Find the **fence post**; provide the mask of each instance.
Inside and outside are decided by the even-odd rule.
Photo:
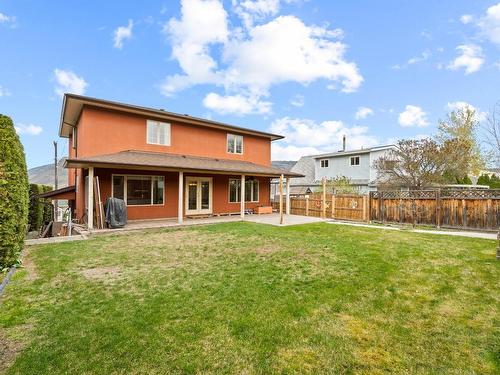
[[[306,216],[309,216],[309,196],[306,196]]]
[[[371,207],[373,195],[373,192],[369,192],[368,199],[368,222],[371,223],[371,219],[372,211]]]
[[[335,192],[333,192],[332,197],[332,219],[336,218],[335,217],[335,213],[336,197]]]
[[[363,212],[363,219],[361,220],[365,221],[369,221],[367,220],[366,209],[366,201],[367,196],[365,195],[364,194],[362,198]]]
[[[488,228],[493,227],[492,218],[492,199],[490,198],[491,199],[487,199],[486,218],[485,222],[485,226]]]
[[[416,201],[415,194],[413,193],[412,212],[412,225],[414,229],[416,226]]]
[[[466,203],[465,199],[462,199],[462,224],[465,229],[467,226],[467,216]]]
[[[437,229],[440,229],[441,225],[441,200],[440,198],[441,194],[440,189],[437,189],[436,192],[436,225]]]
[[[380,211],[381,218],[381,222],[384,223],[384,211],[385,211],[384,207],[383,192],[381,192],[379,197]]]
[[[322,216],[324,220],[326,217],[326,178],[323,178],[322,183]]]

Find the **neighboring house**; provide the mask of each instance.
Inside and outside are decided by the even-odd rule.
[[[59,135],[69,141],[69,156],[64,165],[68,170],[68,186],[62,193],[66,198],[59,198],[57,191],[51,195],[51,199],[69,199],[76,218],[87,221],[89,227],[93,227],[94,205],[87,202],[93,202],[95,192],[92,183],[94,175],[99,177],[100,197],[103,202],[109,197],[116,197],[125,200],[129,219],[177,218],[181,223],[185,216],[237,213],[243,216],[247,210],[270,204],[270,180],[281,175],[297,177],[302,175],[271,167],[271,142],[284,137],[277,135],[166,111],[70,94],[65,94],[63,101]],[[240,202],[243,195],[245,203]]]
[[[321,185],[321,180],[324,178],[330,179],[343,176],[347,177],[360,193],[377,190],[377,186],[376,182],[378,176],[373,164],[378,159],[390,150],[396,146],[392,145],[387,145],[357,150],[342,151],[302,157],[291,170],[293,172],[303,174],[305,177],[291,179],[291,189],[290,194],[304,194],[308,193]]]

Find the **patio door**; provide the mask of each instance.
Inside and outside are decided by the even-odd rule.
[[[186,177],[185,198],[186,215],[201,214],[212,214],[212,178],[206,177]]]

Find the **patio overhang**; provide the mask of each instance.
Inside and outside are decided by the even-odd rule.
[[[72,200],[76,199],[76,189],[75,185],[71,185],[73,186],[70,186],[54,190],[35,195],[35,198],[49,198],[52,200]]]
[[[268,177],[278,177],[282,175],[285,177],[304,177],[303,175],[285,170],[275,168],[244,161],[214,158],[181,155],[164,153],[148,152],[131,150],[116,153],[86,157],[67,159],[64,165],[65,168],[111,168],[136,170],[165,171],[220,174],[246,175]]]

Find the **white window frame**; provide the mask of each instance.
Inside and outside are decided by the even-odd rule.
[[[164,206],[166,201],[166,182],[165,176],[161,175],[150,175],[120,174],[111,174],[111,197],[114,197],[114,177],[124,177],[124,199],[126,206],[135,207],[147,206],[145,207],[153,206]],[[128,205],[127,185],[127,181],[129,177],[136,178],[150,178],[151,199],[150,204],[132,205]],[[164,203],[158,204],[159,203],[153,204],[153,182],[154,178],[163,178],[163,196],[162,202]]]
[[[351,156],[350,159],[350,166],[353,167],[359,167],[361,164],[361,157],[358,155],[354,156]],[[358,164],[353,164],[353,160],[355,160],[355,158],[358,158]]]
[[[228,183],[228,202],[231,203],[241,203],[241,178],[229,178]],[[250,180],[245,180],[245,183],[251,183],[251,185],[257,183],[257,200],[254,199],[254,194],[253,187],[254,186],[250,187],[251,200],[249,201],[244,200],[247,203],[258,203],[260,199],[260,181],[257,179],[254,179]],[[230,192],[231,186],[231,181],[236,181],[239,183],[239,187],[237,190],[237,197],[239,196],[240,199],[236,201],[231,201],[231,196]],[[245,186],[245,193],[247,189],[247,186]]]
[[[329,168],[329,159],[320,159],[320,167],[323,168]]]
[[[154,120],[147,120],[146,123],[146,143],[149,144],[164,146],[170,146],[171,144],[171,125],[170,123],[162,122]],[[159,126],[164,126],[165,134],[164,133],[165,143],[160,143],[160,130],[158,130],[156,141],[157,142],[150,142],[149,140],[149,136],[150,126],[154,126],[152,125]]]
[[[232,154],[236,154],[241,155],[244,153],[244,140],[242,135],[238,135],[229,133],[227,134],[226,145],[226,153]],[[229,140],[230,138],[234,138],[234,143],[233,150],[232,152],[228,150]],[[237,152],[236,149],[237,151],[236,141],[237,139],[241,139],[241,152]]]

